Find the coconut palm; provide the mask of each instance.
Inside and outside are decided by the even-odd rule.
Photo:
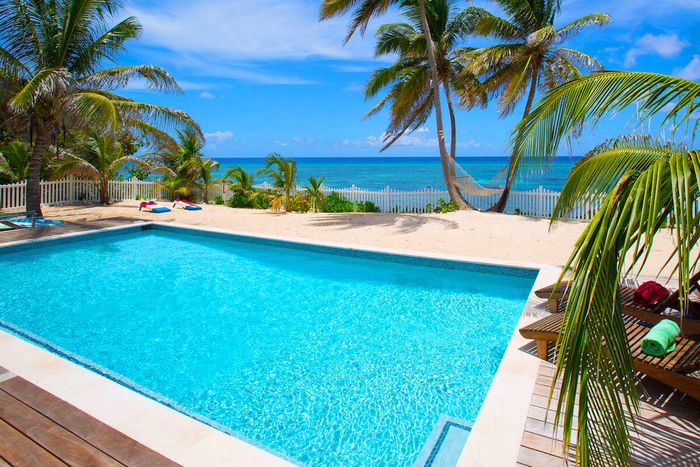
[[[377,32],[376,56],[398,55],[396,62],[388,67],[379,69],[372,74],[365,88],[366,97],[373,97],[385,88],[390,87],[388,94],[368,113],[367,117],[377,113],[391,103],[391,120],[384,137],[385,144],[382,151],[388,148],[407,131],[413,131],[425,124],[433,111],[433,101],[429,60],[426,51],[426,42],[418,12],[415,4],[410,4],[403,10],[410,23],[395,23],[382,25]],[[430,0],[427,5],[428,21],[435,46],[438,74],[448,108],[451,134],[450,143],[450,155],[454,160],[456,153],[456,121],[452,96],[453,89],[464,97],[460,100],[464,108],[469,108],[479,104],[484,108],[488,99],[479,82],[472,74],[463,71],[463,66],[457,57],[465,50],[457,48],[467,35],[470,27],[470,17],[464,12],[456,12],[456,0]],[[451,180],[444,180],[448,185]]]
[[[77,145],[77,153],[73,154],[63,151],[59,152],[59,158],[51,163],[50,170],[55,177],[63,177],[67,175],[72,175],[97,181],[99,185],[100,199],[101,203],[110,204],[109,187],[109,182],[117,176],[125,164],[135,164],[148,169],[148,165],[143,159],[130,155],[126,155],[119,140],[111,135],[103,134],[95,130],[88,130],[83,138]]]
[[[323,0],[320,13],[321,19],[326,19],[339,16],[352,11],[353,15],[346,38],[346,42],[359,30],[363,35],[370,20],[374,17],[383,14],[391,5],[398,5],[406,7],[414,5],[421,25],[421,31],[428,37],[433,38],[428,19],[429,15],[427,7],[431,4],[431,0]],[[454,180],[455,168],[454,161],[450,156],[446,146],[442,115],[442,105],[440,97],[440,88],[441,84],[437,61],[436,47],[432,39],[426,42],[425,51],[429,66],[434,110],[439,151],[444,179],[451,181],[447,185],[447,190],[452,200],[461,208],[467,208],[467,204],[461,196]]]
[[[571,172],[553,215],[552,222],[565,218],[577,204],[605,197],[602,205],[577,242],[564,270],[570,269],[572,281],[569,291],[562,332],[559,338],[556,376],[562,383],[556,418],[563,418],[565,445],[570,443],[577,402],[578,406],[577,462],[583,465],[630,465],[630,445],[626,414],[636,412],[638,404],[633,369],[622,316],[618,283],[626,274],[643,266],[658,233],[671,227],[675,237],[675,249],[669,260],[678,278],[680,294],[687,295],[691,275],[697,270],[700,258],[693,250],[700,239],[700,212],[696,209],[700,198],[700,151],[648,136],[627,136],[605,143],[591,151]],[[700,84],[671,76],[650,73],[604,72],[581,78],[563,85],[547,93],[528,117],[519,124],[513,135],[517,157],[536,162],[555,155],[563,139],[580,131],[580,122],[597,122],[626,108],[636,107],[640,121],[657,114],[664,115],[662,125],[673,124],[672,133],[681,131],[692,140],[700,122]],[[686,304],[681,300],[682,313]]]
[[[308,179],[308,184],[305,188],[307,198],[309,202],[310,207],[313,212],[318,212],[321,205],[326,196],[322,189],[323,183],[326,177],[321,177],[318,179],[310,176]]]
[[[194,164],[196,168],[198,175],[197,179],[199,184],[200,191],[202,195],[204,203],[209,204],[209,199],[208,194],[211,187],[215,182],[214,173],[220,168],[220,163],[210,158],[200,158],[195,160]]]
[[[0,178],[4,178],[13,183],[21,181],[27,178],[31,153],[28,145],[20,141],[12,141],[0,145]]]
[[[294,204],[294,192],[296,188],[296,161],[282,157],[279,153],[273,152],[268,155],[265,160],[266,167],[260,171],[272,178],[272,185],[281,192],[270,203],[270,207],[277,212],[283,209],[287,212],[292,212]]]
[[[498,106],[501,117],[509,115],[526,95],[523,118],[528,116],[538,90],[548,90],[582,76],[586,72],[601,70],[603,66],[592,56],[563,46],[565,42],[587,27],[593,25],[604,26],[610,21],[610,16],[602,13],[588,14],[558,28],[554,24],[559,8],[559,0],[546,0],[534,2],[530,0],[494,0],[506,14],[507,18],[498,17],[480,7],[468,7],[464,14],[471,17],[471,34],[488,37],[499,43],[468,51],[461,56],[468,63],[464,70],[484,78],[483,85],[490,94],[498,97]],[[519,165],[519,161],[514,152],[510,160],[503,192],[491,210],[504,212]],[[469,102],[472,97],[469,93],[465,96]]]
[[[224,178],[225,181],[230,184],[230,189],[234,191],[238,191],[242,193],[250,193],[254,191],[254,181],[255,175],[247,171],[240,166],[236,166],[228,170]]]
[[[151,153],[147,156],[152,162],[157,171],[164,175],[163,186],[175,196],[180,195],[186,197],[196,193],[200,193],[204,202],[208,204],[208,192],[214,181],[214,173],[219,167],[219,163],[212,159],[206,157],[203,152],[204,144],[203,138],[195,129],[177,130],[177,143],[173,145],[167,142],[158,153]]]
[[[27,186],[27,209],[40,212],[40,179],[41,159],[49,148],[52,131],[59,127],[76,128],[88,125],[97,129],[114,131],[125,126],[162,137],[164,133],[155,127],[166,129],[176,126],[198,127],[187,114],[170,108],[138,102],[118,95],[114,91],[125,86],[134,78],[142,79],[151,89],[167,92],[182,92],[175,80],[164,70],[155,66],[118,66],[104,69],[104,63],[114,62],[129,40],[139,36],[142,27],[133,16],[113,24],[113,19],[117,18],[121,2],[113,0],[0,0],[0,75],[5,81],[15,83],[8,103],[14,112],[27,116],[30,120],[32,135],[31,143],[32,151]]]

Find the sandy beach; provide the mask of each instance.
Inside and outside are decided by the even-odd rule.
[[[134,219],[168,221],[201,226],[206,226],[264,235],[269,235],[388,248],[440,253],[510,261],[542,263],[561,267],[566,261],[576,240],[585,227],[583,222],[560,223],[551,230],[549,220],[520,216],[475,212],[459,212],[443,214],[279,214],[261,210],[237,209],[208,204],[202,211],[187,211],[179,209],[163,214],[140,212],[136,201],[125,201],[108,206],[85,205],[81,206],[46,207],[46,217],[75,221],[114,217],[129,217]],[[643,272],[647,274],[655,274],[665,262],[673,247],[672,237],[669,231],[656,240],[653,252]]]

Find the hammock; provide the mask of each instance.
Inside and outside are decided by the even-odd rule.
[[[454,161],[452,161],[455,169],[456,185],[466,194],[474,196],[489,196],[503,192],[504,187],[486,186],[482,185],[475,179],[464,169]],[[491,180],[490,184],[496,182],[499,178],[500,180],[505,172],[506,168],[504,168]]]

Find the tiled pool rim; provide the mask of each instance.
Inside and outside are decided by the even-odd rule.
[[[72,233],[37,239],[26,240],[0,245],[0,254],[53,245],[78,242],[86,239],[101,238],[141,231],[155,230],[172,231],[216,238],[226,238],[258,244],[271,245],[329,254],[358,257],[367,259],[449,269],[460,269],[470,271],[533,278],[538,285],[543,267],[551,270],[550,266],[540,264],[490,260],[412,251],[360,246],[353,244],[342,244],[300,240],[282,237],[254,235],[226,230],[171,223],[136,221],[132,224],[85,232]],[[153,401],[175,410],[181,414],[205,424],[214,430],[228,434],[236,439],[290,462],[294,461],[262,445],[199,415],[191,413],[175,403],[112,372],[80,357],[57,347],[32,334],[10,325],[0,320],[0,328],[9,332],[79,366],[84,371],[93,372],[110,380]],[[495,378],[492,382],[492,387],[501,372],[501,367],[508,356],[512,341],[518,335],[517,329],[522,323],[518,323]],[[477,418],[477,423],[489,398],[486,399]],[[463,464],[464,459],[460,459],[459,465]],[[160,452],[166,456],[168,452]],[[532,381],[534,386],[534,371]]]

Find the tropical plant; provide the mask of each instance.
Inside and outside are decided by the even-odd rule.
[[[578,203],[605,197],[599,210],[578,240],[564,270],[570,269],[572,283],[569,289],[562,330],[557,343],[556,380],[561,381],[560,399],[557,405],[557,421],[563,419],[565,447],[570,443],[575,419],[578,415],[577,462],[582,465],[630,465],[630,447],[627,415],[636,412],[638,404],[633,368],[622,315],[618,283],[624,276],[645,264],[657,234],[670,226],[675,237],[675,248],[668,260],[678,278],[681,296],[688,293],[691,274],[697,270],[700,258],[693,250],[700,238],[700,212],[696,209],[700,198],[700,151],[648,136],[619,137],[594,149],[572,170],[555,209],[552,222],[565,218]],[[532,164],[554,157],[563,139],[579,133],[581,122],[597,122],[626,108],[635,108],[640,121],[657,114],[665,115],[661,125],[672,125],[672,133],[682,131],[693,140],[700,121],[700,83],[653,73],[604,72],[587,76],[565,84],[547,93],[528,117],[519,124],[512,137],[516,156]],[[687,312],[681,299],[682,314]]]
[[[375,115],[390,103],[391,114],[390,123],[383,137],[385,144],[382,151],[391,146],[406,132],[412,132],[424,125],[433,111],[433,92],[429,60],[427,56],[425,36],[415,1],[406,4],[403,12],[411,23],[395,23],[382,25],[377,32],[376,56],[398,55],[396,62],[390,66],[376,70],[371,76],[365,88],[366,97],[373,97],[389,86],[389,92],[365,117]],[[426,6],[430,31],[434,40],[438,75],[447,104],[450,122],[450,155],[453,160],[456,156],[457,136],[456,121],[452,96],[453,90],[463,97],[460,101],[463,108],[471,108],[477,105],[486,106],[487,96],[478,80],[470,73],[465,70],[459,57],[466,50],[457,48],[467,35],[471,26],[468,13],[456,11],[456,0],[427,0]],[[447,185],[456,183],[454,170],[445,181]]]
[[[431,0],[323,0],[320,13],[321,19],[326,19],[339,16],[353,10],[353,15],[346,38],[346,42],[359,30],[363,35],[370,20],[374,17],[383,14],[391,5],[408,6],[414,4],[421,25],[420,29],[426,37],[434,38],[428,21],[429,15],[427,7]],[[438,146],[444,178],[449,181],[453,178],[455,171],[455,164],[447,149],[445,141],[440,94],[441,79],[438,69],[436,47],[433,40],[426,41],[425,54],[428,60],[432,90],[433,106],[435,117]],[[454,183],[448,183],[447,188],[449,196],[462,208],[468,207]]]
[[[183,92],[174,79],[164,70],[155,66],[119,66],[103,69],[104,62],[114,62],[128,40],[138,37],[142,28],[133,16],[112,24],[112,20],[118,16],[121,2],[114,0],[0,0],[0,79],[12,85],[8,104],[13,111],[26,117],[31,123],[32,138],[30,142],[32,150],[27,186],[27,209],[40,212],[40,175],[42,158],[49,148],[51,135],[58,127],[76,128],[88,125],[96,129],[114,131],[125,127],[132,128],[156,138],[168,138],[162,130],[180,126],[187,126],[198,129],[196,123],[185,113],[171,108],[138,102],[118,95],[114,91],[127,85],[134,77],[143,80],[151,89],[167,92]]]
[[[204,142],[200,134],[194,129],[177,130],[177,144],[165,144],[158,153],[148,155],[157,171],[164,175],[163,184],[173,195],[187,197],[196,193],[200,194],[205,203],[208,203],[208,193],[211,186],[214,182],[214,173],[219,169],[219,163],[212,159],[208,158],[203,154]]]
[[[74,175],[99,182],[100,200],[102,204],[110,204],[109,187],[109,182],[117,176],[122,168],[128,163],[148,169],[148,165],[144,160],[134,156],[125,155],[121,144],[114,136],[101,133],[95,130],[88,130],[83,139],[76,147],[76,155],[61,150],[58,160],[52,161],[50,168],[51,173],[57,177],[63,177],[67,175]]]
[[[325,178],[321,177],[318,179],[310,176],[308,179],[308,185],[305,187],[306,195],[308,199],[310,207],[313,212],[318,212],[326,196],[322,189],[323,183]]]
[[[0,145],[0,178],[12,183],[26,180],[29,168],[29,163],[31,155],[30,148],[24,142],[18,141],[11,141]]]
[[[265,160],[266,167],[259,172],[266,174],[271,177],[273,187],[279,190],[278,194],[270,203],[270,207],[277,212],[283,209],[287,212],[293,211],[294,203],[294,192],[296,188],[296,161],[282,157],[279,153],[273,152],[268,155]]]
[[[239,166],[237,166],[228,170],[223,179],[225,181],[230,184],[230,190],[246,193],[251,193],[255,191],[254,182],[255,174],[249,172]]]
[[[463,13],[471,18],[470,32],[475,35],[488,37],[499,43],[467,51],[461,56],[467,63],[465,71],[484,78],[483,85],[490,95],[497,96],[499,112],[502,117],[510,114],[526,94],[522,118],[527,118],[538,89],[549,90],[569,81],[583,76],[584,72],[601,70],[602,66],[594,57],[562,45],[589,25],[604,26],[610,21],[610,16],[602,13],[589,14],[576,19],[558,28],[553,25],[559,10],[560,0],[494,0],[506,14],[508,18],[501,18],[480,7],[469,7]],[[510,159],[503,192],[491,210],[504,212],[518,169],[518,157],[514,152]],[[468,92],[465,97],[468,104],[473,97]]]
[[[220,163],[210,158],[200,159],[195,160],[193,165],[194,165],[197,172],[197,179],[199,183],[199,187],[204,203],[209,204],[209,197],[208,195],[211,187],[215,182],[214,173],[220,168]]]

